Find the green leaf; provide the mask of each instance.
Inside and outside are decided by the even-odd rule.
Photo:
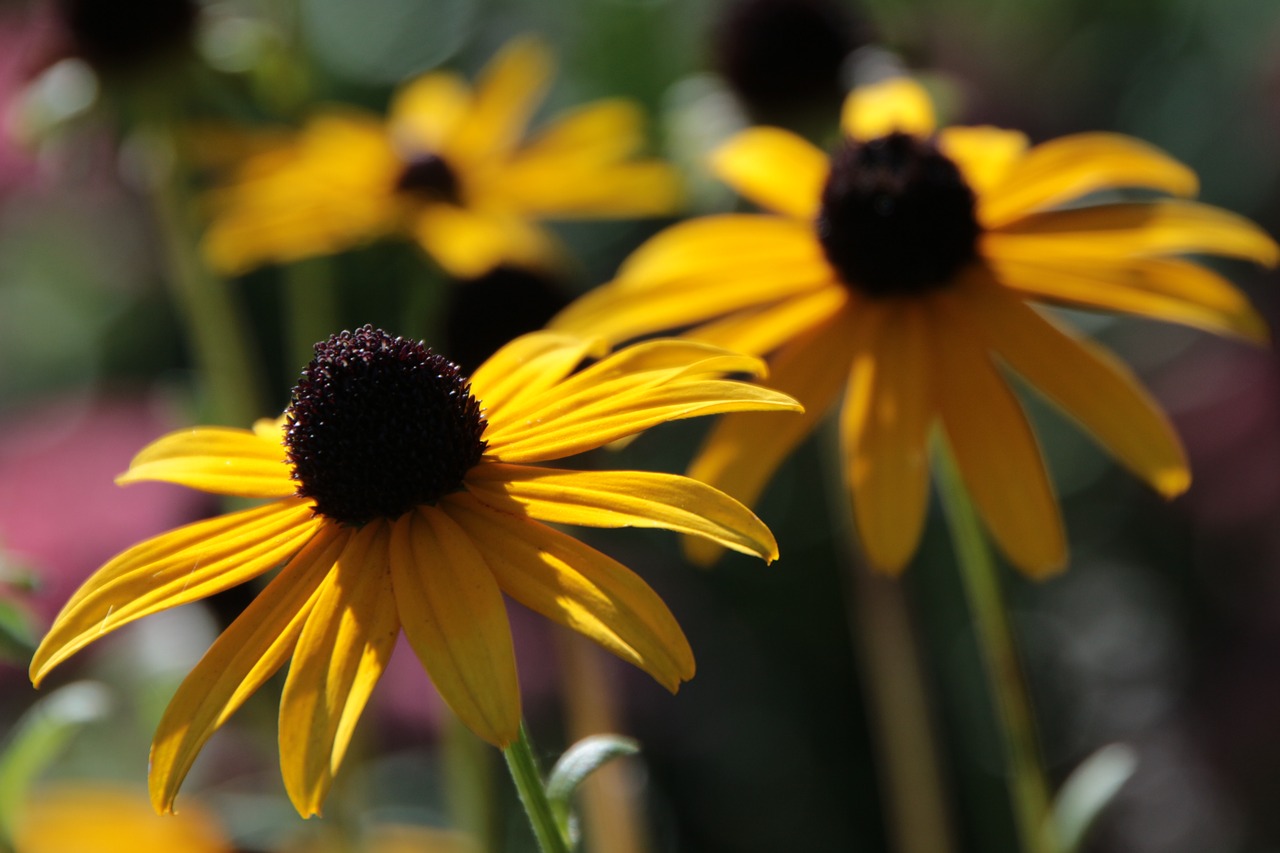
[[[67,685],[52,692],[33,705],[16,723],[0,757],[0,834],[11,839],[14,818],[21,814],[32,782],[53,760],[79,728],[87,723],[105,716],[112,705],[110,691],[99,682],[83,681]]]
[[[1094,822],[1136,770],[1138,760],[1136,750],[1124,744],[1111,744],[1096,751],[1077,767],[1062,785],[1053,807],[1053,821],[1061,852],[1072,853],[1080,848]]]
[[[590,735],[572,745],[555,764],[546,786],[547,795],[556,818],[565,837],[574,838],[576,834],[571,825],[572,798],[579,785],[594,771],[615,758],[636,755],[641,751],[639,745],[634,739],[612,734]]]

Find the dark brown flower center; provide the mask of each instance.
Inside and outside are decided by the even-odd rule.
[[[817,224],[818,237],[828,259],[847,285],[868,296],[916,295],[946,285],[963,266],[977,257],[977,240],[980,230],[974,211],[975,197],[956,165],[930,141],[908,134],[896,132],[864,142],[848,141],[834,154]]]
[[[418,505],[431,504],[460,488],[465,473],[479,461],[486,445],[482,437],[486,423],[467,380],[455,365],[418,342],[396,337],[367,325],[353,332],[344,331],[315,346],[315,357],[303,371],[286,414],[285,444],[299,495],[312,500],[318,513],[345,524],[357,526],[377,518],[394,519]]]
[[[461,194],[461,186],[457,175],[449,165],[438,154],[430,153],[414,157],[407,162],[396,183],[397,191],[414,194],[428,200],[460,204]]]

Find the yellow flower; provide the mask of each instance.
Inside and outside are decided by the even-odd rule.
[[[560,116],[524,142],[529,119],[546,94],[554,62],[542,42],[526,36],[507,45],[482,74],[474,90],[457,74],[436,71],[413,81],[395,96],[387,121],[354,108],[334,108],[316,115],[295,135],[270,134],[238,168],[226,186],[211,194],[212,220],[204,239],[205,257],[220,271],[235,274],[269,262],[285,262],[339,251],[394,233],[412,238],[452,276],[477,278],[502,263],[535,268],[556,264],[562,252],[559,243],[533,220],[661,215],[674,211],[679,195],[675,173],[665,163],[633,157],[644,144],[641,113],[633,103],[619,99],[592,102]]]
[[[1209,254],[1277,263],[1277,245],[1252,223],[1225,211],[1179,198],[1122,203],[1079,203],[1094,192],[1133,186],[1190,198],[1198,189],[1193,172],[1137,139],[1089,132],[1030,147],[1023,134],[989,127],[936,128],[932,104],[921,86],[900,78],[854,91],[846,101],[841,123],[846,137],[830,157],[791,133],[773,128],[751,128],[730,140],[712,156],[716,174],[770,213],[710,216],[675,225],[651,239],[625,262],[614,281],[578,300],[549,325],[621,341],[662,329],[694,327],[691,336],[744,352],[768,355],[772,385],[803,402],[806,415],[763,425],[749,414],[719,421],[688,473],[752,504],[780,463],[844,390],[840,419],[844,471],[866,553],[881,570],[900,571],[917,549],[928,499],[927,441],[935,425],[949,444],[984,522],[1008,559],[1037,577],[1063,567],[1067,549],[1057,504],[1036,440],[1004,372],[1015,373],[1073,418],[1119,461],[1165,496],[1176,496],[1190,484],[1183,450],[1163,415],[1122,364],[1026,304],[1029,299],[1082,308],[1124,311],[1254,340],[1266,339],[1265,326],[1240,293],[1221,276],[1176,254]],[[717,551],[692,542],[694,556],[709,561]]]
[[[515,660],[502,594],[594,640],[673,690],[694,674],[694,659],[682,631],[661,599],[629,569],[543,522],[605,527],[653,527],[706,537],[724,546],[772,560],[778,555],[771,533],[747,508],[720,492],[679,475],[646,472],[574,471],[536,465],[592,449],[669,420],[741,410],[798,410],[793,399],[751,384],[722,378],[725,373],[759,374],[762,362],[699,343],[671,339],[633,346],[605,356],[592,341],[544,332],[521,337],[497,352],[467,381],[451,363],[421,345],[366,326],[319,343],[282,420],[258,422],[254,429],[194,428],[166,435],[142,450],[117,482],[167,481],[222,495],[275,499],[267,504],[182,527],[130,548],[96,572],[68,601],[31,661],[34,683],[78,649],[142,616],[201,599],[285,565],[237,620],[229,626],[179,688],[157,729],[151,753],[150,788],[156,809],[170,811],[179,785],[206,739],[290,657],[280,708],[280,753],[286,790],[302,815],[318,813],[363,707],[402,630],[447,703],[479,736],[500,747],[516,738],[521,714]],[[587,356],[600,359],[574,373]]]
[[[18,812],[13,840],[15,853],[134,853],[138,851],[163,851],[167,853],[231,853],[233,847],[213,817],[197,806],[185,806],[181,814],[167,818],[158,817],[141,791],[136,792],[98,782],[62,782],[37,790]]]

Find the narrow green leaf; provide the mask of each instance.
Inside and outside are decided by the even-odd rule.
[[[1113,800],[1123,786],[1136,770],[1138,760],[1135,749],[1123,744],[1111,744],[1096,751],[1077,767],[1062,785],[1053,808],[1053,820],[1062,853],[1074,853],[1084,841],[1090,829],[1100,814]]]
[[[562,831],[571,839],[576,835],[571,824],[572,798],[579,785],[594,771],[615,758],[635,755],[640,752],[639,744],[633,739],[614,734],[590,735],[572,745],[557,761],[551,773],[546,787],[548,798]]]

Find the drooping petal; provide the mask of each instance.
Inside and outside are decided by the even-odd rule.
[[[348,536],[344,548],[318,590],[298,639],[280,701],[279,747],[285,787],[297,811],[305,818],[318,813],[331,785],[371,691],[385,669],[400,631],[388,562],[389,533],[386,521],[373,521]]]
[[[1120,187],[1138,187],[1161,191],[1177,196],[1190,197],[1198,192],[1198,180],[1193,170],[1154,147],[1131,137],[1110,133],[1084,133],[1060,138],[1036,146],[1009,168],[1004,180],[980,196],[977,209],[980,222],[988,229],[1006,225],[1031,212],[1045,209],[1099,190]]]
[[[865,141],[897,131],[923,137],[933,133],[937,124],[931,98],[919,83],[909,77],[897,77],[874,84],[856,88],[845,99],[840,123],[846,135],[856,140]]]
[[[730,350],[756,355],[764,355],[775,350],[804,331],[820,324],[844,308],[850,299],[849,289],[842,286],[832,286],[788,299],[768,307],[737,313],[723,319],[702,325],[684,334],[688,337]]]
[[[462,77],[452,72],[434,72],[413,80],[397,92],[389,110],[389,128],[394,140],[401,145],[406,155],[441,152],[471,106],[471,89]]]
[[[853,344],[850,333],[853,311],[875,310],[873,302],[849,307],[796,338],[770,360],[770,384],[794,397],[805,406],[803,414],[764,418],[755,413],[734,414],[723,418],[713,427],[687,473],[691,478],[704,482],[733,496],[749,506],[754,503],[781,462],[814,428],[836,398],[848,374]],[[704,565],[719,556],[720,550],[699,540],[686,540],[686,549],[692,559]]]
[[[486,415],[491,424],[500,422],[506,410],[517,406],[524,400],[540,394],[566,377],[586,358],[600,358],[608,351],[603,340],[550,332],[533,332],[509,342],[487,359],[471,377],[472,394],[484,404]]]
[[[517,517],[485,507],[469,495],[455,493],[444,500],[440,506],[457,522],[482,554],[504,592],[524,606],[599,643],[610,652],[644,670],[673,693],[682,681],[692,678],[695,668],[692,651],[679,625],[662,600],[640,577],[619,563],[584,544],[537,521]]]
[[[1040,579],[1063,569],[1066,558],[1066,541],[1055,497],[1033,432],[1014,394],[993,365],[982,330],[971,325],[967,314],[943,293],[931,299],[929,325],[933,347],[934,389],[943,426],[964,482],[997,545],[1017,568]]]
[[[501,592],[477,538],[464,533],[443,505],[409,512],[394,524],[391,549],[391,564],[397,604],[406,636],[442,697],[459,718],[480,737],[502,749],[517,737],[521,716],[521,704],[510,628]]]
[[[931,383],[930,331],[924,310],[913,298],[858,317],[852,336],[856,347],[841,416],[840,430],[845,459],[847,481],[853,495],[853,508],[863,546],[873,567],[895,574],[903,569],[916,550],[925,519],[929,496],[928,435],[935,413]]]
[[[345,529],[333,524],[322,526],[306,545],[223,632],[181,684],[166,709],[154,736],[150,757],[149,781],[152,803],[158,812],[171,814],[177,791],[207,739],[290,658],[321,584],[350,537]]]
[[[315,517],[310,503],[286,498],[268,505],[187,525],[138,544],[119,555],[93,574],[67,602],[33,657],[30,670],[33,683],[37,685],[51,669],[82,647],[141,617],[204,598],[261,575],[286,560],[311,538],[324,520]]]
[[[297,484],[291,477],[291,468],[285,460],[285,448],[277,441],[266,440],[249,430],[209,427],[200,427],[170,433],[151,443],[135,456],[126,472],[115,479],[118,485],[147,481],[171,482],[212,493],[252,498],[273,498],[288,497],[296,492]]]
[[[481,211],[448,204],[429,204],[416,214],[409,230],[425,251],[451,276],[462,279],[478,278],[504,263],[528,269],[544,269],[556,266],[562,254],[561,247],[551,235],[536,225],[512,214]]]
[[[829,172],[829,161],[824,153],[806,140],[786,130],[770,127],[754,127],[738,133],[712,153],[711,166],[716,175],[743,196],[768,210],[808,222],[816,218],[824,185]]]
[[[1007,260],[998,256],[989,259],[988,265],[1000,283],[1031,298],[1077,307],[1125,312],[1186,325],[1265,344],[1269,336],[1266,323],[1249,302],[1248,298],[1229,281],[1216,273],[1195,263],[1178,259],[1148,258],[1129,260],[1079,258],[1068,267],[1059,264]]]
[[[1061,264],[1068,267],[1079,258],[1154,256],[1187,253],[1213,254],[1250,260],[1272,267],[1280,260],[1280,248],[1265,231],[1243,217],[1215,207],[1186,201],[1171,200],[1151,203],[1110,204],[1033,214],[982,236],[981,245],[982,256],[1033,262]]]
[[[1023,155],[1029,144],[1027,136],[1023,132],[987,126],[954,126],[938,130],[937,139],[940,151],[956,163],[981,204],[985,193],[1002,182],[1013,166]]]
[[[554,61],[548,48],[540,39],[526,36],[514,39],[506,44],[481,73],[476,83],[471,109],[455,129],[443,152],[447,161],[480,164],[507,156],[518,144],[534,111],[544,98],[554,72]]]
[[[983,327],[995,350],[1009,366],[1078,421],[1123,464],[1166,497],[1177,496],[1190,485],[1190,473],[1181,445],[1169,422],[1124,365],[1087,342],[1073,339],[1009,292],[990,281],[972,279],[963,283],[964,299],[956,303],[968,313],[971,324]]]
[[[490,463],[476,466],[467,474],[466,489],[489,507],[514,515],[521,515],[547,522],[595,527],[638,527],[659,528],[700,536],[729,548],[763,558],[767,563],[777,558],[777,544],[767,527],[747,508],[725,494],[695,480],[665,473],[629,471],[579,471]]]

